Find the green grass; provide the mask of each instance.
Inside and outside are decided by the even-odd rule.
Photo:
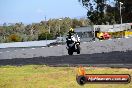
[[[25,66],[17,66],[19,67],[13,66],[1,66],[0,69],[0,88],[132,88],[132,83],[126,84],[87,84],[83,86],[78,85],[76,81],[76,68],[74,67],[50,67],[43,65],[29,65]],[[102,68],[86,67],[86,72],[89,74],[128,74],[132,75],[132,69],[118,68],[119,69],[113,68]]]

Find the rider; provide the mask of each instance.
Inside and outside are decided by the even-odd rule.
[[[68,39],[71,39],[71,36],[75,34],[74,29],[73,28],[69,28],[71,29],[69,30],[67,36],[69,37],[65,39],[67,40],[67,45],[69,48],[69,43]]]
[[[70,29],[68,32],[68,37],[70,37],[75,34],[74,30],[75,29],[71,28]]]

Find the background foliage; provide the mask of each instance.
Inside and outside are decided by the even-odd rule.
[[[120,23],[120,5],[119,2],[121,2],[124,4],[121,7],[122,7],[122,11],[121,9],[122,13],[123,23],[127,23],[132,22],[132,0],[78,0],[82,5],[84,7],[88,10],[87,15],[88,19],[94,24],[111,24]]]
[[[63,18],[60,19],[62,20],[58,19],[50,19],[47,21],[42,21],[39,23],[34,23],[26,25],[25,26],[22,22],[13,24],[11,25],[6,24],[8,23],[4,23],[3,26],[0,26],[0,43],[9,42],[20,42],[29,41],[42,40],[46,40],[46,39],[48,40],[55,39],[61,35],[62,35],[66,34],[71,27],[76,28],[74,27],[78,27],[87,26],[89,24],[89,20],[85,18],[75,19],[77,18],[71,19],[67,17]]]

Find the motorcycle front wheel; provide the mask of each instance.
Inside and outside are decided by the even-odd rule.
[[[76,45],[77,49],[77,54],[80,54],[80,45]]]
[[[68,53],[69,55],[73,55],[73,51],[70,49],[68,49]]]

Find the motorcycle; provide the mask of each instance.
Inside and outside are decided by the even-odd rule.
[[[67,47],[66,47],[68,51],[69,56],[70,55],[73,55],[73,52],[77,52],[77,54],[80,54],[80,49],[81,51],[80,44],[80,37],[77,36],[79,35],[75,34],[71,36],[67,38],[66,39]]]

